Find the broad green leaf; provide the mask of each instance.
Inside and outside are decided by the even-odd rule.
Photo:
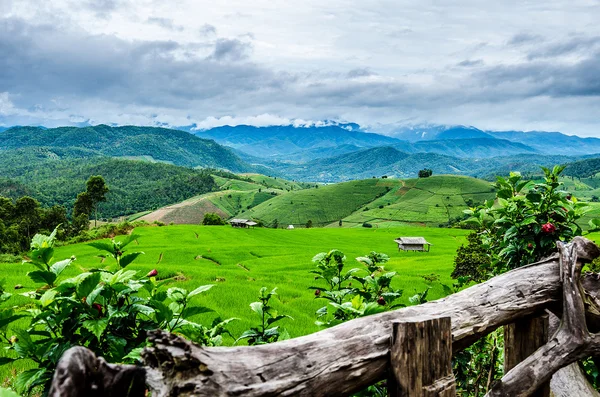
[[[19,340],[13,344],[14,348],[17,353],[22,357],[27,358],[35,354],[36,350],[36,346],[33,342],[28,332],[24,330],[20,329],[15,331],[15,334]]]
[[[214,285],[210,284],[212,285],[207,285],[201,286],[188,293],[187,297],[188,299],[192,297],[208,290],[212,288]]]
[[[71,264],[72,260],[71,259],[68,259],[54,263],[50,268],[50,271],[54,273],[56,276],[60,275],[65,268]]]
[[[39,271],[35,271],[29,272],[27,273],[28,277],[35,283],[44,283],[49,285],[53,285],[54,281],[56,280],[57,276],[56,274],[50,271],[43,271],[37,270]]]
[[[120,247],[123,248],[130,244],[132,242],[138,239],[141,236],[138,234],[131,234],[127,236],[120,242]]]
[[[119,264],[121,268],[125,268],[127,266],[132,262],[140,255],[144,254],[144,252],[136,252],[128,254],[127,254],[121,257],[119,261]]]
[[[7,364],[9,364],[17,360],[18,359],[6,357],[0,357],[0,366]],[[0,397],[2,396],[1,392],[0,394]]]
[[[132,310],[136,311],[145,315],[148,316],[152,315],[155,311],[154,309],[145,305],[139,304],[133,304],[132,306]]]
[[[87,276],[82,280],[78,284],[76,289],[77,295],[80,298],[86,297],[97,287],[101,277],[101,273],[92,273]]]
[[[125,283],[132,279],[137,273],[137,271],[120,269],[122,270],[117,271],[110,279],[110,284],[113,285],[119,283]]]
[[[49,305],[53,302],[54,302],[57,292],[55,289],[51,289],[47,291],[41,296],[40,300],[40,304],[44,307],[48,306]]]
[[[88,320],[84,321],[83,323],[83,327],[87,329],[95,335],[98,340],[99,340],[102,335],[108,324],[108,319],[104,318],[100,318],[102,319]]]
[[[174,288],[170,288],[167,290],[167,294],[168,298],[176,302],[182,302],[186,299],[187,295],[187,291],[183,288],[173,287]]]
[[[215,311],[214,310],[206,307],[199,306],[196,306],[192,307],[186,307],[182,312],[180,317],[189,318],[195,315],[200,314],[211,312]]]
[[[131,360],[135,362],[141,362],[141,354],[144,348],[142,347],[138,348],[136,348],[130,351],[127,355],[122,358]]]
[[[86,303],[90,306],[94,303],[95,303],[96,298],[101,294],[104,289],[104,285],[100,284],[98,284],[91,293],[89,293],[86,299]]]
[[[263,303],[261,302],[253,302],[250,304],[250,308],[262,318],[263,314]]]
[[[42,378],[48,377],[52,374],[42,367],[41,369],[35,369],[27,370],[18,375],[14,383],[15,387],[19,393],[24,394],[29,392],[33,385]]]
[[[114,255],[116,254],[116,250],[114,244],[110,242],[102,241],[95,241],[97,242],[92,242],[87,244],[87,245],[100,250],[108,252]]]

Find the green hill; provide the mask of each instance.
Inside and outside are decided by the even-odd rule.
[[[211,176],[212,170],[200,170],[176,166],[168,164],[116,159],[107,157],[100,157],[69,159],[60,159],[60,150],[34,148],[5,151],[0,158],[0,175],[9,179],[0,181],[0,194],[13,198],[26,194],[35,198],[45,206],[63,205],[71,209],[78,193],[85,191],[85,182],[92,175],[103,175],[110,189],[106,202],[100,204],[100,216],[105,218],[133,214],[140,211],[150,210],[181,201],[193,196],[219,189]]]
[[[207,167],[222,168],[237,172],[245,172],[254,170],[254,168],[240,159],[231,149],[221,146],[212,140],[202,139],[183,131],[162,128],[129,126],[119,127],[112,127],[105,125],[98,125],[84,128],[70,127],[65,127],[46,129],[35,127],[14,127],[0,133],[0,148],[6,150],[11,149],[34,148],[51,148],[58,157],[71,159],[74,155],[80,158],[82,153],[86,153],[88,157],[93,155],[100,156],[120,157],[150,161],[171,163],[177,165],[193,167]]]
[[[495,197],[491,183],[468,177],[443,175],[419,179],[410,179],[403,181],[403,186],[392,190],[384,196],[377,199],[361,210],[345,218],[343,223],[347,226],[361,226],[365,222],[379,227],[387,227],[415,223],[425,226],[437,226],[463,216],[463,211],[469,207]]]
[[[285,194],[289,190],[298,190],[304,188],[299,184],[282,179],[269,177],[256,174],[240,175],[221,173],[211,175],[221,191],[208,193],[193,197],[182,202],[166,206],[144,215],[140,219],[150,222],[159,221],[164,223],[187,224],[197,224],[201,223],[206,213],[216,213],[226,219],[233,217],[279,195]]]
[[[322,226],[346,217],[377,198],[385,194],[395,186],[402,183],[398,180],[384,179],[367,179],[315,187],[308,189],[290,192],[272,199],[240,214],[241,217],[259,220],[270,226],[276,219],[280,225],[304,225],[310,219],[314,226]]]

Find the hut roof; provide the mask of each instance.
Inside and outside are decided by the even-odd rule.
[[[246,219],[233,219],[228,221],[230,223],[247,223],[250,221]]]
[[[400,237],[395,240],[395,241],[400,244],[413,245],[432,245],[432,244],[426,241],[425,238],[421,237]]]

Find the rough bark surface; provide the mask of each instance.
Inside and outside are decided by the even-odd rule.
[[[559,259],[555,257],[509,272],[441,300],[354,320],[314,334],[273,344],[254,347],[201,348],[176,337],[159,331],[150,335],[151,346],[144,351],[143,355],[148,371],[147,381],[156,397],[173,396],[290,396],[345,396],[386,378],[389,359],[389,342],[393,321],[421,321],[441,317],[451,317],[452,326],[453,350],[458,351],[500,326],[511,323],[523,317],[542,314],[545,308],[562,303],[562,287],[564,278],[560,272]],[[570,246],[580,260],[590,261],[600,254],[597,246],[585,238],[576,238]],[[592,291],[600,291],[598,280],[591,277],[582,283]],[[549,367],[556,370],[571,363],[574,354]],[[554,338],[547,346],[557,346]],[[551,371],[544,382],[550,379]]]
[[[585,375],[577,363],[573,363],[557,371],[552,377],[550,384],[551,390],[553,397],[571,397],[575,396],[580,397],[600,397],[600,395],[587,380]],[[549,313],[549,334],[552,335],[556,332],[560,324],[560,319],[552,313]]]
[[[574,243],[566,244],[558,242],[560,265],[560,277],[563,288],[563,301],[562,320],[558,329],[550,341],[508,372],[500,381],[496,383],[486,396],[490,397],[503,396],[531,396],[541,385],[550,380],[553,374],[562,368],[580,359],[600,353],[600,334],[589,333],[586,322],[586,303],[591,303],[583,299],[586,295],[580,282],[583,263],[578,257],[577,247]]]
[[[452,371],[452,348],[451,321],[448,317],[416,322],[397,322],[393,324],[390,351],[390,374],[388,382],[389,397],[423,397],[456,396],[455,380]]]
[[[503,367],[505,373],[516,366],[532,354],[540,347],[547,343],[548,339],[549,318],[547,314],[541,316],[524,318],[517,321],[504,327],[504,362]],[[550,387],[549,383],[544,383],[531,397],[550,397]]]
[[[83,347],[74,347],[67,350],[60,359],[54,374],[48,397],[144,397],[146,389],[144,368],[130,365],[119,365],[109,364],[101,357],[97,358],[91,351]]]

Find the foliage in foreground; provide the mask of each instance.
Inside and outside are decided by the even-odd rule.
[[[135,361],[146,342],[146,334],[148,330],[159,329],[175,332],[204,345],[221,345],[226,323],[232,320],[216,320],[210,328],[189,320],[192,316],[212,310],[191,304],[193,297],[210,289],[212,285],[201,286],[191,291],[179,287],[163,288],[170,280],[157,281],[158,270],[153,270],[141,278],[135,271],[125,269],[143,252],[127,252],[128,245],[137,240],[137,235],[130,235],[122,241],[96,242],[89,244],[103,251],[115,260],[116,266],[82,271],[75,277],[61,278],[62,272],[73,264],[75,257],[59,261],[53,259],[57,229],[49,236],[39,234],[34,236],[26,263],[34,267],[27,275],[39,288],[20,294],[30,299],[30,303],[15,309],[11,308],[0,311],[0,338],[7,349],[14,352],[13,358],[3,358],[0,364],[7,364],[20,359],[32,360],[38,367],[23,372],[16,378],[14,385],[19,393],[28,393],[39,385],[47,392],[52,375],[59,359],[66,350],[73,346],[84,346],[111,362],[122,362]],[[23,318],[30,320],[26,328],[8,326]],[[0,300],[4,302],[11,298],[11,294],[1,291]]]
[[[526,180],[518,173],[511,173],[508,178],[497,177],[497,199],[487,201],[483,206],[465,211],[471,217],[468,221],[475,225],[477,230],[468,237],[468,244],[460,247],[455,258],[455,268],[451,277],[458,279],[458,287],[471,282],[482,282],[506,271],[538,261],[556,251],[556,241],[569,241],[574,237],[582,234],[582,229],[577,222],[586,212],[587,204],[580,202],[570,193],[562,189],[559,178],[565,167],[556,166],[551,170],[543,167],[544,179],[540,184]],[[501,328],[454,356],[454,368],[457,384],[457,390],[465,395],[478,397],[485,395],[494,380],[500,378],[503,373],[503,335]],[[589,223],[592,228],[600,222],[594,220]]]

